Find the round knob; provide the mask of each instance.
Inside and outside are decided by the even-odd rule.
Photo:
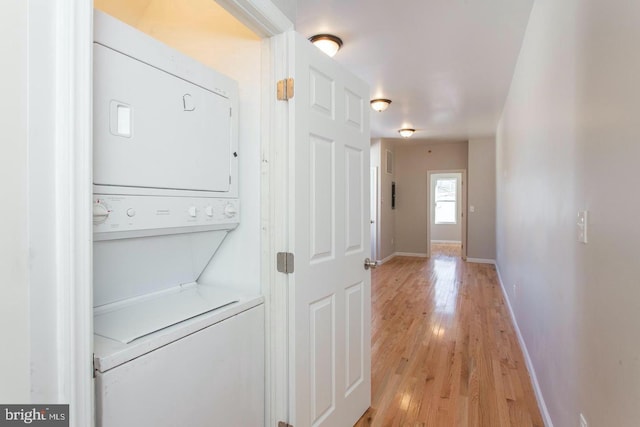
[[[136,215],[136,211],[132,208],[129,208],[126,212],[127,216],[130,217],[134,217]]]
[[[230,203],[226,205],[224,209],[224,213],[227,218],[231,218],[235,216],[237,212],[236,207],[232,204]]]
[[[196,217],[197,215],[197,208],[194,206],[192,206],[188,208],[188,214],[192,217]]]
[[[364,266],[365,270],[368,270],[370,268],[376,268],[377,266],[377,261],[373,261],[368,258],[367,257],[364,261]]]
[[[106,206],[99,202],[95,202],[93,206],[93,221],[94,225],[102,224],[106,221],[110,213]]]

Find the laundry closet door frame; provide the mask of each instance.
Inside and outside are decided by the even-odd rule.
[[[94,426],[93,379],[92,352],[93,340],[92,289],[92,50],[93,34],[93,0],[31,0],[29,8],[29,22],[43,21],[42,15],[36,8],[45,5],[56,12],[47,17],[46,25],[32,28],[30,34],[42,38],[54,35],[48,60],[50,67],[32,71],[29,84],[39,78],[49,81],[52,92],[51,109],[40,109],[29,116],[31,123],[50,123],[52,141],[55,145],[55,164],[51,172],[42,173],[39,179],[55,181],[55,204],[49,207],[48,215],[55,215],[55,232],[47,237],[55,248],[51,256],[55,261],[55,273],[51,280],[55,296],[49,315],[31,318],[48,325],[37,334],[52,333],[56,338],[55,361],[42,362],[39,370],[52,369],[57,380],[53,391],[43,395],[49,402],[70,403],[70,426],[75,427]],[[283,237],[277,231],[287,228],[281,224],[276,226],[276,192],[270,190],[278,187],[280,177],[271,163],[272,156],[279,152],[286,152],[288,138],[278,138],[287,134],[286,106],[276,100],[276,81],[285,77],[277,74],[280,70],[286,70],[286,49],[277,36],[293,28],[293,23],[269,0],[218,0],[219,4],[263,38],[262,125],[262,257],[263,291],[267,300],[266,339],[266,424],[272,426],[287,409],[286,358],[274,358],[287,336],[273,334],[285,313],[273,314],[283,305],[269,302],[274,298],[272,290],[287,281],[276,273],[275,260],[276,245]],[[40,206],[37,201],[29,203],[29,214],[35,222]],[[43,274],[47,268],[35,263],[30,270]],[[37,47],[30,46],[30,56],[36,53]],[[30,160],[29,169],[37,165]],[[43,317],[54,322],[42,322]],[[32,388],[38,378],[32,378]]]

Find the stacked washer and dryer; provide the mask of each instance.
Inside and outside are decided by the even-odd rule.
[[[198,279],[228,234],[239,225],[238,170],[238,83],[171,49],[148,36],[103,13],[95,11],[94,76],[94,346],[96,421],[98,427],[228,426],[255,426],[263,424],[264,402],[264,313],[262,296],[241,293],[220,283],[201,283]]]

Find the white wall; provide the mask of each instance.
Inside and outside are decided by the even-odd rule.
[[[495,138],[486,138],[484,139],[470,139],[468,150],[468,184],[467,189],[468,193],[467,212],[467,257],[474,259],[494,260],[496,255],[495,250],[496,246],[495,239],[496,180],[495,161]],[[474,212],[470,212],[470,206],[474,206]]]
[[[637,164],[640,157],[640,83],[640,24],[640,2],[620,0],[539,0],[535,2],[497,137],[497,261],[554,425],[562,427],[579,425],[578,415],[582,410],[590,426],[636,426],[640,417],[640,341],[637,334],[640,321],[640,269],[638,245],[640,227],[634,217],[639,210]],[[576,241],[577,212],[583,209],[589,209],[589,241],[586,245]]]
[[[261,292],[260,278],[260,179],[261,121],[260,117],[261,99],[261,55],[262,43],[260,39],[221,7],[210,0],[192,0],[177,2],[170,0],[149,0],[143,9],[130,2],[107,0],[95,0],[96,7],[116,17],[193,58],[238,81],[240,94],[239,113],[239,192],[241,200],[239,227],[229,234],[210,263],[201,276],[201,282],[220,284],[252,293]]]
[[[29,340],[28,237],[27,216],[28,166],[27,98],[28,54],[27,36],[28,26],[28,3],[22,0],[8,0],[3,3],[2,15],[0,13],[0,27],[2,34],[0,38],[0,66],[3,71],[3,77],[0,81],[0,91],[5,101],[0,104],[0,121],[3,133],[0,149],[0,193],[3,199],[0,220],[0,335],[2,339],[2,350],[0,354],[0,403],[22,403],[30,401],[29,370]]]

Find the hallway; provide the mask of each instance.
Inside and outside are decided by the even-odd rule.
[[[373,271],[372,280],[372,405],[355,426],[404,426],[419,427],[476,426],[543,426],[527,370],[493,265],[465,263],[459,257],[459,245],[433,244],[431,258],[397,257]]]

